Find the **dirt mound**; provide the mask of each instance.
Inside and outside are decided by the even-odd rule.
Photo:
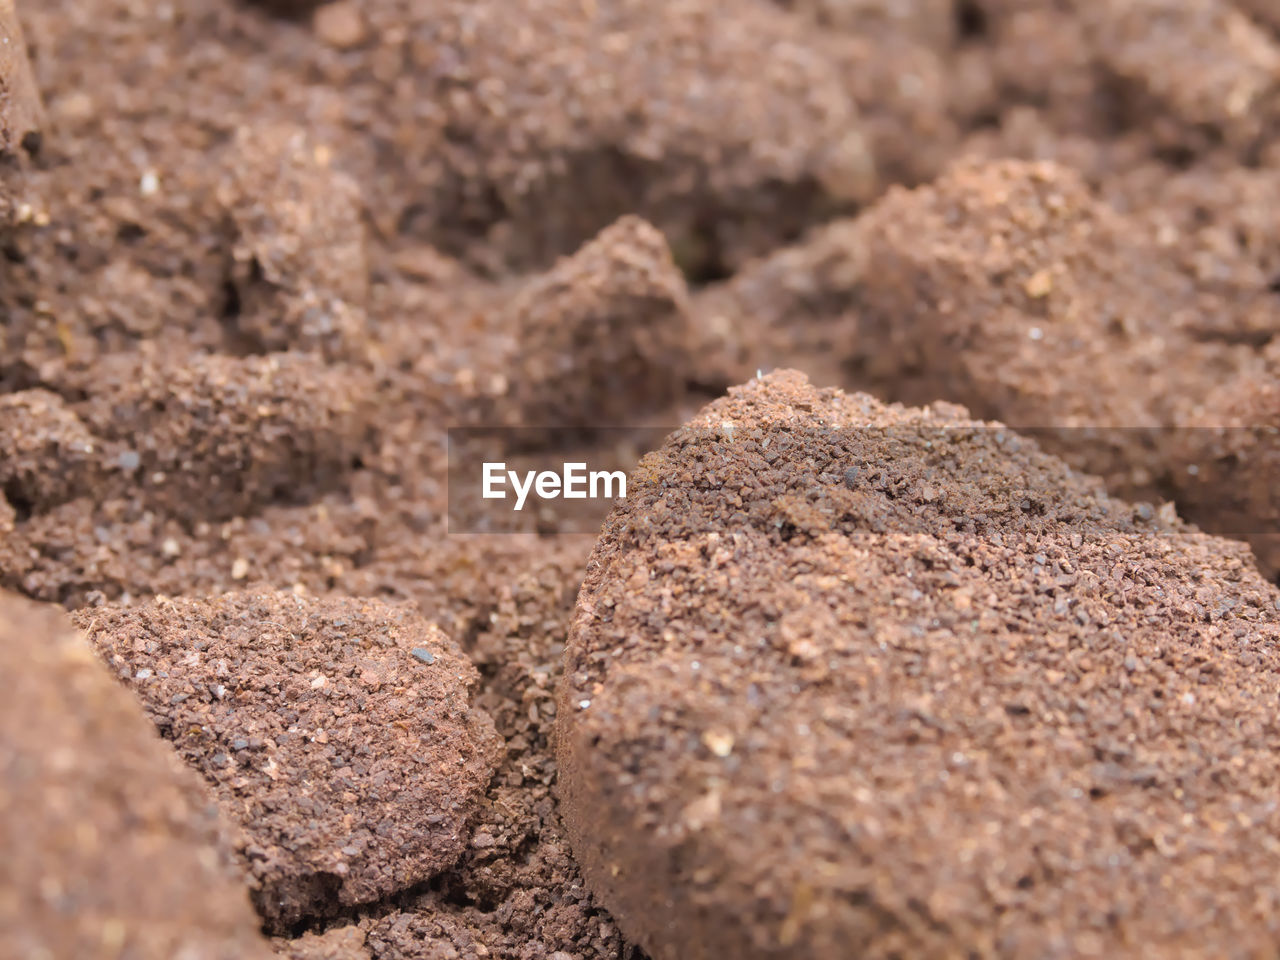
[[[567,651],[559,718],[561,786],[570,836],[589,881],[628,932],[653,956],[830,957],[977,954],[1022,956],[1151,955],[1263,951],[1275,938],[1277,848],[1258,839],[1280,828],[1269,794],[1277,769],[1266,743],[1273,719],[1280,594],[1251,570],[1245,550],[1113,499],[1006,429],[969,420],[953,406],[915,411],[810,386],[800,375],[777,373],[710,405],[637,468],[638,487],[608,522],[589,566]]]
[[[0,840],[5,852],[4,878],[0,882],[0,924],[5,929],[6,950],[23,957],[125,956],[161,960],[179,956],[210,960],[269,957],[237,870],[232,868],[227,834],[205,789],[158,738],[136,704],[112,679],[85,641],[60,612],[5,593],[0,595],[0,670],[12,679],[0,704]]]
[[[1075,172],[1057,165],[1007,162],[961,166],[926,188],[891,192],[865,219],[867,260],[859,293],[860,320],[855,347],[868,385],[909,403],[947,399],[967,405],[980,417],[996,417],[1020,426],[1088,424],[1135,427],[1172,422],[1180,405],[1204,396],[1213,373],[1207,349],[1176,335],[1194,307],[1193,287],[1149,247],[1148,237],[1093,197]]]
[[[138,607],[88,610],[78,616],[92,642],[143,703],[160,732],[211,783],[225,815],[244,829],[238,852],[252,880],[254,901],[262,917],[279,929],[336,908],[375,901],[418,884],[451,865],[465,849],[467,834],[501,748],[488,716],[469,704],[469,689],[478,679],[468,660],[440,630],[401,608],[350,600],[308,601],[289,595],[249,593],[207,600],[159,599]]]
[[[458,492],[449,427],[532,426],[517,457],[553,456],[568,431],[576,460],[613,462],[652,443],[569,427],[641,422],[664,432],[757,371],[800,366],[817,381],[901,400],[966,402],[981,415],[1050,427],[1082,417],[1187,427],[1179,442],[1118,440],[1059,452],[1102,474],[1112,493],[1168,502],[1267,550],[1231,513],[1258,508],[1274,462],[1260,431],[1272,414],[1276,228],[1275,21],[1260,0],[1029,2],[1020,0],[548,0],[212,0],[143,4],[129,0],[18,0],[21,29],[1,2],[0,148],[0,585],[92,616],[104,604],[160,622],[158,595],[195,605],[190,643],[227,642],[214,598],[253,584],[310,605],[415,602],[479,667],[471,703],[491,716],[508,746],[486,787],[469,786],[475,824],[444,843],[453,859],[407,890],[371,866],[372,902],[342,903],[340,883],[294,892],[312,916],[286,931],[281,952],[551,960],[620,960],[638,955],[583,881],[559,820],[550,732],[568,624],[590,550],[568,513],[521,514],[539,535],[464,537],[456,531],[492,529],[478,490]],[[787,535],[823,520],[790,501],[778,516]],[[257,781],[283,803],[306,801],[302,787]],[[1135,505],[1136,524],[1159,525],[1164,507]],[[867,499],[868,523],[889,520]]]
[[[635,415],[667,408],[682,394],[693,363],[687,289],[661,233],[640,218],[626,217],[608,227],[590,242],[546,272],[527,280],[490,319],[493,342],[501,346],[479,360],[477,378],[502,389],[476,411],[475,421],[486,426],[589,427],[625,424]]]
[[[43,389],[0,395],[0,423],[4,460],[0,478],[7,500],[24,516],[42,513],[75,498],[131,499],[189,522],[241,516],[283,494],[299,498],[330,487],[349,470],[369,414],[357,377],[341,369],[325,367],[304,354],[281,354],[268,357],[194,357],[182,362],[119,354],[99,367],[99,396],[74,405]]]
[[[1277,532],[1275,505],[1256,498],[1252,514],[1221,504],[1221,492],[1202,469],[1225,481],[1221,465],[1259,479],[1258,462],[1230,456],[1201,427],[1232,426],[1232,442],[1258,442],[1258,429],[1274,425],[1276,412],[1246,398],[1267,392],[1275,374],[1256,347],[1268,338],[1258,321],[1271,315],[1235,282],[1197,283],[1197,276],[1177,269],[1137,218],[1123,216],[1094,197],[1075,174],[1059,165],[1004,162],[960,166],[928,187],[891,193],[857,223],[863,232],[862,282],[854,296],[852,379],[883,396],[915,404],[943,398],[966,404],[976,414],[1032,429],[1073,465],[1100,475],[1114,492],[1145,498],[1173,497],[1193,521],[1261,545]],[[1225,250],[1210,261],[1202,250],[1209,237],[1188,237],[1165,219],[1181,249],[1202,248],[1201,262],[1243,264],[1243,250]],[[1277,570],[1269,552],[1262,567],[1271,576]]]

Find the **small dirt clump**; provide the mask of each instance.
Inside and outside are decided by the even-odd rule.
[[[265,920],[277,930],[335,908],[372,902],[427,880],[458,858],[501,748],[489,717],[469,704],[469,691],[478,678],[469,661],[441,631],[404,608],[344,599],[309,601],[284,593],[244,593],[209,599],[157,599],[139,607],[87,609],[78,618],[106,661],[140,698],[158,729],[212,785],[224,813],[244,830],[239,852],[253,885],[254,901]]]
[[[0,593],[0,672],[9,679],[0,702],[0,830],[5,865],[0,877],[0,922],[8,955],[19,957],[129,957],[144,960],[264,960],[271,955],[230,854],[229,833],[204,785],[159,739],[136,703],[115,681],[62,612],[7,593]]]

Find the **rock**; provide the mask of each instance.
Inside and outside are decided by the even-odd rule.
[[[121,689],[60,611],[0,592],[0,670],[6,678],[0,711],[0,838],[5,866],[0,877],[0,926],[5,932],[5,951],[15,957],[128,957],[143,960],[233,960],[271,956],[229,853],[228,838],[204,785],[160,740],[135,702]]]
[[[154,724],[210,782],[227,817],[243,826],[244,838],[238,851],[254,883],[253,900],[270,928],[280,931],[299,921],[389,896],[425,880],[452,863],[465,847],[470,821],[483,795],[502,745],[488,716],[469,705],[469,689],[478,678],[468,659],[438,629],[405,608],[349,599],[303,600],[291,594],[240,593],[207,600],[155,600],[139,606],[92,609],[78,615],[100,653],[142,700]],[[435,660],[427,665],[412,656],[414,647],[431,650]]]
[[[1252,569],[1247,547],[1191,531],[1166,510],[1145,517],[1008,429],[971,420],[954,405],[914,410],[811,386],[796,373],[757,379],[707,408],[636,468],[629,496],[606,524],[581,591],[568,645],[557,719],[560,787],[569,836],[590,888],[650,957],[826,958],[916,956],[1174,956],[1267,953],[1277,934],[1280,817],[1270,791],[1280,766],[1272,749],[1280,594]]]

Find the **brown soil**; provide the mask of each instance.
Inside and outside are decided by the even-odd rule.
[[[180,4],[101,0],[0,3],[0,589],[72,610],[175,748],[202,776],[241,839],[230,842],[280,954],[299,957],[629,960],[641,954],[592,892],[617,895],[612,880],[584,880],[560,819],[552,738],[564,643],[593,542],[564,518],[531,517],[521,536],[449,535],[449,506],[477,519],[481,508],[447,489],[449,426],[573,427],[579,457],[614,457],[629,441],[591,427],[679,424],[729,387],[781,366],[889,401],[966,403],[977,416],[1068,431],[1036,435],[1075,468],[1095,471],[1113,494],[1153,501],[1133,508],[1148,544],[1163,542],[1170,511],[1251,542],[1266,577],[1280,572],[1274,483],[1275,369],[1279,46],[1274,10],[1258,0],[910,0],[533,0],[197,0]],[[457,697],[440,728],[475,755],[438,776],[413,773],[442,743],[404,749],[387,685],[366,717],[359,676],[312,691],[310,673],[372,657],[407,678],[450,660],[464,679],[446,689],[415,681],[402,696]],[[1215,789],[1179,787],[1228,827],[1204,842],[1220,858],[1259,781],[1227,763]],[[365,790],[348,802],[337,767],[319,760],[366,742],[388,761],[373,774],[424,800],[403,805]],[[1035,952],[1064,916],[1049,880],[1039,875],[1007,919]],[[275,739],[277,768],[309,772],[274,780],[229,745],[306,719],[330,744]],[[971,604],[994,625],[1045,604],[1019,566]],[[1245,911],[1227,889],[1265,859],[1265,843],[1215,884],[1179,873],[1182,907]],[[291,679],[278,694],[247,685],[235,709],[209,692],[222,659]],[[1045,743],[1056,715],[1028,725],[1028,770],[1045,779],[1077,770]],[[1252,583],[1246,546],[1212,541],[1222,556],[1194,558],[1215,598],[1223,563]],[[1126,842],[1138,862],[1174,821],[1163,792]],[[1163,611],[1161,650],[1190,650],[1207,628]],[[427,666],[387,639],[393,626],[449,653]],[[102,755],[134,751],[132,720],[99,729]],[[972,944],[983,913],[966,891],[950,934]],[[330,840],[367,828],[372,836],[337,874]],[[173,907],[199,931],[228,929],[212,880],[206,917]],[[124,789],[84,814],[111,827],[135,796]],[[1179,745],[1156,738],[1141,763],[1183,770]],[[796,499],[778,507],[787,532],[824,520]],[[1120,885],[1080,878],[1084,911]],[[31,804],[29,836],[44,844],[58,827]],[[866,522],[905,523],[904,515],[871,496]],[[778,597],[782,584],[758,582],[725,598]],[[887,572],[875,602],[914,598]],[[565,431],[524,431],[530,457]],[[507,745],[490,757],[484,713]],[[1053,561],[1084,565],[1070,539]],[[1203,662],[1236,671],[1235,648]],[[893,549],[857,563],[908,563]],[[1027,639],[1016,654],[1032,665],[1043,652]],[[1149,910],[1134,929],[1168,933]],[[625,914],[628,932],[648,939],[651,927]],[[761,929],[734,917],[718,935]],[[841,634],[816,623],[811,646]],[[658,851],[659,824],[635,842]],[[1077,426],[1110,427],[1085,444]],[[992,811],[1024,810],[1021,792]],[[957,949],[939,927],[936,953]]]
[[[1247,551],[1113,499],[1013,434],[966,419],[955,409],[890,408],[865,395],[816,390],[789,372],[758,380],[710,406],[637,467],[637,487],[609,520],[587,569],[567,653],[559,723],[563,808],[585,876],[628,933],[654,957],[1144,956],[1266,956],[1276,939],[1280,852],[1270,745],[1280,661],[1280,593],[1250,568]]]
[[[89,646],[59,612],[4,592],[0,597],[0,670],[10,680],[0,701],[0,838],[5,854],[5,879],[0,888],[0,926],[5,930],[5,953],[14,957],[131,957],[165,960],[180,956],[211,960],[261,959],[270,955],[228,852],[228,831],[198,778],[162,743],[136,703],[108,676]]]
[[[110,667],[138,695],[156,727],[212,785],[223,809],[244,829],[238,848],[259,914],[276,930],[346,907],[374,902],[428,879],[458,859],[501,748],[488,716],[469,707],[469,690],[479,677],[467,657],[438,629],[402,609],[344,599],[316,601],[285,594],[230,594],[211,600],[159,599],[139,606],[85,610],[77,619]]]

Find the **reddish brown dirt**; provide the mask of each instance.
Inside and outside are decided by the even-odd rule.
[[[1266,956],[1277,935],[1278,816],[1270,797],[1280,772],[1269,747],[1280,675],[1280,593],[1251,569],[1247,551],[1113,499],[1012,433],[965,419],[958,410],[887,407],[868,396],[816,390],[797,374],[777,373],[710,405],[636,469],[637,487],[610,519],[589,564],[568,646],[558,728],[564,814],[588,882],[651,957],[1145,956]]]
[[[22,207],[21,195],[26,186],[22,181],[23,173],[32,155],[38,152],[45,117],[26,51],[26,40],[12,0],[6,0],[0,6],[0,225],[7,226],[15,221],[31,219],[31,209]]]
[[[507,742],[469,827],[406,888],[397,881],[356,906],[327,889],[277,947],[357,956],[617,960],[638,955],[583,881],[559,821],[550,733],[568,623],[593,539],[555,535],[561,521],[530,520],[541,535],[464,537],[447,534],[447,426],[675,424],[730,386],[782,365],[892,400],[966,402],[977,415],[1058,426],[1072,416],[1206,428],[1061,453],[1102,474],[1112,490],[1161,502],[1250,539],[1268,576],[1280,561],[1265,539],[1274,456],[1254,427],[1274,424],[1275,182],[1279,164],[1275,18],[1257,1],[749,0],[728,7],[703,0],[429,0],[206,0],[138,5],[131,0],[19,1],[18,16],[0,2],[0,201],[0,586],[94,617],[156,616],[161,595],[211,611],[227,591],[281,591],[307,605],[414,602],[480,669],[472,699]],[[1176,482],[1189,463],[1242,495]],[[203,622],[190,644],[223,643],[217,624]],[[218,750],[184,753],[206,773]],[[302,792],[271,794],[296,813]],[[258,780],[242,806],[273,787]]]
[[[8,679],[0,705],[0,842],[5,852],[5,880],[0,885],[0,925],[4,930],[4,952],[13,957],[135,957],[144,960],[168,960],[180,956],[206,960],[245,960],[270,956],[229,853],[229,832],[201,783],[160,740],[135,702],[121,689],[60,611],[5,593],[0,594],[0,669]]]
[[[661,233],[634,216],[617,221],[572,256],[520,288],[492,318],[492,355],[481,358],[477,376],[488,395],[473,415],[481,425],[567,428],[630,423],[630,418],[669,406],[680,396],[694,366],[690,351],[690,321],[686,286]]]
[[[305,600],[292,595],[247,593],[204,601],[159,599],[136,607],[91,609],[77,618],[107,663],[140,698],[156,727],[212,785],[225,813],[244,828],[238,847],[259,913],[277,931],[339,909],[382,900],[432,877],[460,856],[502,746],[487,715],[470,707],[469,690],[479,678],[469,660],[440,630],[407,611],[375,602]]]

